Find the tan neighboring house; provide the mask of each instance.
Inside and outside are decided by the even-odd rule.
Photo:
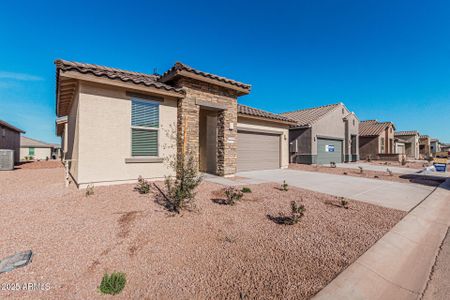
[[[288,118],[236,103],[239,97],[250,93],[250,85],[194,69],[181,63],[177,63],[162,75],[144,74],[96,65],[56,60],[57,83],[56,106],[57,118],[57,132],[62,138],[63,155],[68,163],[70,175],[77,186],[83,188],[90,184],[94,185],[135,182],[139,175],[149,179],[161,179],[168,175],[175,175],[170,162],[183,153],[190,153],[196,160],[201,171],[223,176],[232,176],[238,171],[283,168],[288,166],[288,129],[294,122]]]
[[[4,121],[0,120],[0,149],[5,149],[14,150],[14,162],[17,163],[20,161],[20,135],[26,132]]]
[[[391,122],[379,122],[375,120],[360,121],[359,132],[359,150],[361,159],[367,159],[398,160],[400,159],[395,146],[395,125]]]
[[[20,151],[20,160],[42,160],[55,159],[59,157],[60,146],[55,144],[46,143],[38,140],[23,136],[21,136]]]
[[[289,150],[290,162],[294,163],[313,164],[328,164],[332,162],[337,163],[357,161],[359,156],[358,137],[359,125],[359,121],[355,114],[349,111],[343,103],[339,103],[323,106],[298,110],[281,114],[296,121],[295,125],[291,126],[289,133],[289,137],[290,149]]]
[[[394,134],[397,151],[398,152],[404,152],[406,156],[406,158],[411,159],[419,159],[419,133],[416,131],[396,131]]]
[[[430,157],[432,156],[431,149],[431,138],[427,135],[421,135],[419,139],[419,149],[420,157],[425,159]]]

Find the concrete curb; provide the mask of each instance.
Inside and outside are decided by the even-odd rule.
[[[450,179],[448,179],[406,216],[374,245],[316,295],[313,299],[419,299],[423,294],[442,242],[450,225]]]

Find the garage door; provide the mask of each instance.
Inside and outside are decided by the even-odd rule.
[[[343,162],[342,151],[342,141],[330,139],[318,138],[317,143],[317,164],[329,164],[330,162],[334,162],[338,163]]]
[[[240,171],[260,170],[269,169],[275,169],[280,168],[280,135],[262,133],[244,132],[238,132],[237,149],[237,170]]]

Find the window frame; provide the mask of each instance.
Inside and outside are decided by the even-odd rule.
[[[28,156],[33,156],[37,155],[35,153],[35,147],[28,147]]]
[[[159,100],[144,99],[133,95],[130,100],[131,100],[130,123],[130,157],[139,159],[140,158],[160,158],[160,109],[161,101]],[[150,103],[148,102],[154,103],[158,105],[158,127],[154,127],[138,126],[132,125],[133,119],[133,113],[132,111],[133,101],[137,102],[146,103]],[[152,131],[157,131],[157,148],[156,146],[157,151],[156,155],[147,155],[143,156],[141,155],[137,156],[133,155],[133,129],[137,130]]]

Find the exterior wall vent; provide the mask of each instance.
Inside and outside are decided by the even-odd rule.
[[[298,140],[293,140],[295,141],[290,142],[290,152],[293,153],[297,153],[298,151]]]
[[[14,151],[12,150],[4,149],[0,149],[0,171],[6,171],[13,170],[14,168]]]

